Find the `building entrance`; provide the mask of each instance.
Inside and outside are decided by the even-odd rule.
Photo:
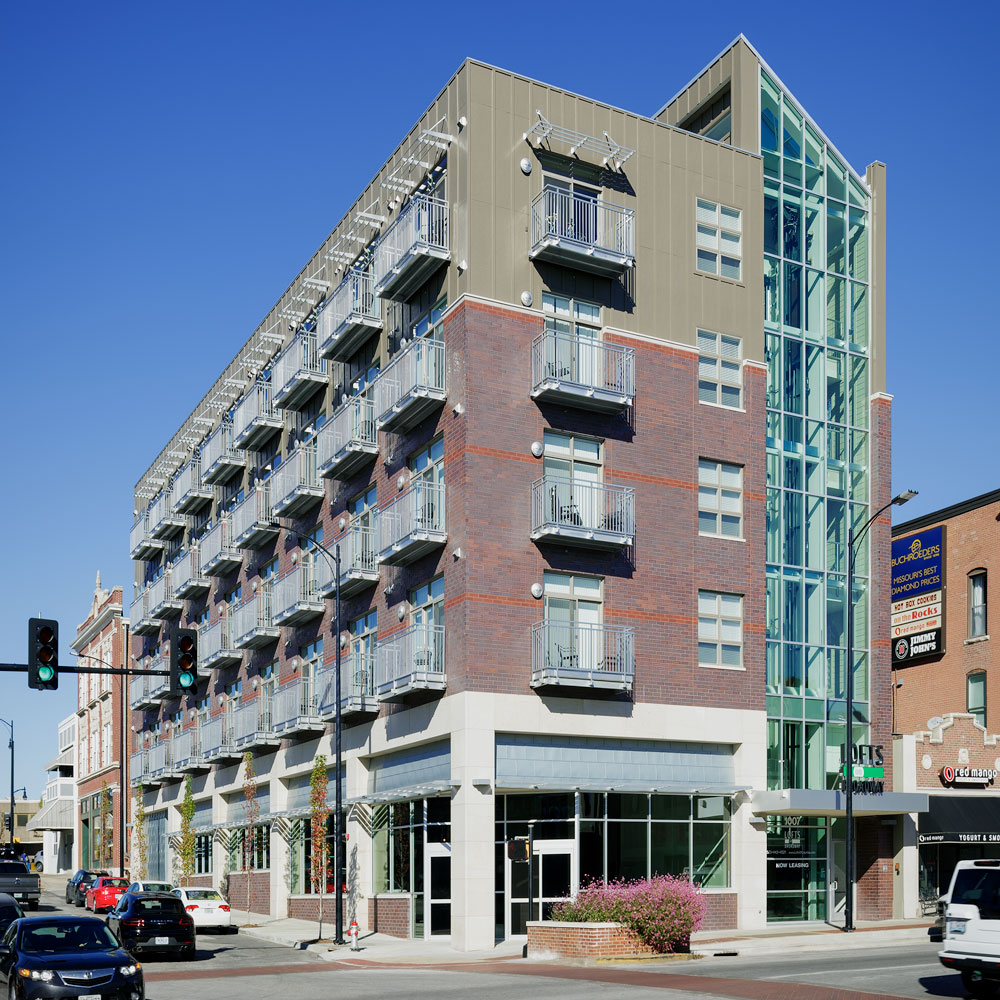
[[[505,859],[508,905],[505,937],[525,934],[527,920],[548,920],[555,904],[572,896],[578,888],[575,840],[558,840],[544,841],[536,840],[533,847],[534,857],[533,864]],[[529,869],[533,869],[531,892],[533,907],[529,912]]]
[[[788,921],[824,921],[828,916],[830,888],[828,878],[831,862],[827,821],[825,817],[809,817],[773,815],[767,817],[767,918],[769,922]]]

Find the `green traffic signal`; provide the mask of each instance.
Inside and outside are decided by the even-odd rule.
[[[42,690],[58,690],[58,622],[50,619],[30,618],[28,625],[28,679],[29,687]]]
[[[197,631],[193,629],[179,629],[171,645],[170,670],[170,690],[175,697],[193,692],[197,685]]]

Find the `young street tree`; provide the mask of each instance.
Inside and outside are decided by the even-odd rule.
[[[137,880],[144,880],[146,876],[148,845],[146,830],[146,816],[143,792],[141,788],[136,791],[134,800],[135,806],[133,817],[133,832],[132,839],[134,855],[132,859],[132,877]]]
[[[194,873],[195,861],[195,836],[193,826],[193,821],[195,810],[192,782],[189,775],[185,781],[183,798],[180,810],[181,816],[181,824],[178,857],[180,885],[188,885]]]
[[[251,872],[254,866],[254,855],[256,843],[256,825],[261,811],[257,797],[257,778],[254,766],[253,756],[250,752],[246,752],[243,757],[244,771],[244,787],[245,809],[247,825],[243,841],[243,865],[246,876],[246,897],[247,901],[246,910],[250,912],[251,894]]]
[[[326,833],[330,808],[327,800],[329,783],[325,755],[316,755],[310,782],[311,856],[311,880],[313,892],[319,895],[319,938],[322,939],[323,907],[323,896],[326,890],[329,850]]]

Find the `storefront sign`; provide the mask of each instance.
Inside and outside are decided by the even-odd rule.
[[[985,787],[993,783],[998,775],[998,770],[989,768],[977,768],[966,766],[960,766],[944,765],[938,774],[943,785],[950,786],[974,786]]]
[[[903,665],[943,654],[944,588],[944,559],[945,527],[937,526],[892,541],[891,635],[894,665]]]

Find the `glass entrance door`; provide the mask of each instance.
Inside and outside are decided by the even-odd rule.
[[[846,820],[842,818],[835,818],[831,824],[830,849],[831,854],[830,861],[831,876],[829,898],[829,919],[833,922],[844,919],[846,896]]]
[[[534,841],[534,864],[506,860],[507,896],[509,902],[507,916],[506,937],[525,934],[527,920],[546,920],[550,918],[553,906],[558,902],[571,897],[578,887],[578,875],[574,840],[569,840]],[[528,884],[529,868],[534,868],[531,890],[533,909],[529,915]]]
[[[426,898],[425,903],[425,927],[429,928],[429,936],[450,936],[451,930],[451,845],[439,843],[427,843],[425,850],[425,871],[424,882]]]

